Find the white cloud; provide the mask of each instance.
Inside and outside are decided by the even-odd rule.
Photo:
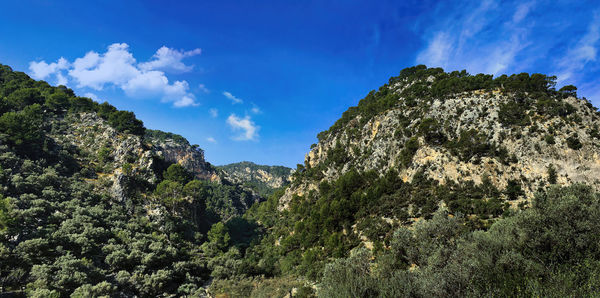
[[[123,90],[128,96],[136,98],[159,98],[164,102],[171,102],[175,107],[198,106],[195,97],[189,90],[189,84],[185,81],[175,81],[171,83],[163,70],[188,71],[192,66],[187,66],[180,61],[184,58],[200,54],[200,49],[184,52],[162,47],[156,53],[151,61],[138,64],[126,43],[116,43],[109,46],[105,53],[89,52],[82,57],[77,59],[70,65],[66,59],[61,58],[55,63],[48,64],[43,61],[30,63],[31,76],[43,78],[55,73],[60,84],[67,84],[67,79],[62,74],[61,70],[68,70],[68,75],[76,82],[78,88],[90,88],[96,90],[101,90],[106,86],[115,86]]]
[[[193,66],[188,66],[181,61],[185,58],[201,54],[201,49],[198,48],[190,51],[180,51],[166,47],[167,46],[162,46],[153,56],[151,61],[139,64],[139,68],[146,71],[153,70],[159,70],[175,72],[187,72],[192,70]]]
[[[557,80],[560,83],[573,77],[574,73],[583,69],[586,64],[593,61],[596,61],[598,49],[597,45],[600,38],[600,12],[596,11],[592,20],[588,26],[588,29],[585,35],[577,42],[573,48],[569,49],[563,59],[561,59],[558,66],[561,69]]]
[[[250,111],[254,114],[262,114],[262,110],[255,104],[253,102],[252,106],[253,106]]]
[[[232,139],[240,141],[252,140],[256,140],[258,137],[258,131],[260,127],[255,124],[248,115],[243,118],[241,118],[232,113],[227,119],[227,124],[235,131],[241,131],[241,134]]]
[[[92,99],[97,102],[100,102],[101,100],[96,94],[89,92],[88,92],[84,94],[84,97],[87,97]]]
[[[192,106],[196,106],[200,105],[196,102],[195,102],[194,98],[190,97],[186,95],[181,98],[177,100],[173,103],[174,107],[179,107],[177,108],[184,107]]]
[[[67,79],[62,75],[61,71],[66,69],[69,67],[69,63],[65,58],[61,57],[55,62],[48,64],[43,60],[39,62],[35,62],[33,61],[29,63],[29,68],[31,76],[35,79],[40,80],[48,79],[47,78],[52,75],[56,75],[57,83],[59,85],[64,85],[67,83]]]
[[[214,118],[218,117],[218,110],[216,108],[213,108],[209,109],[209,112],[212,118]]]
[[[199,84],[198,87],[202,92],[207,94],[211,92],[210,91],[204,84]]]
[[[528,44],[527,39],[530,29],[528,25],[521,24],[535,5],[535,1],[522,3],[512,10],[512,6],[496,0],[487,0],[474,2],[459,2],[455,10],[440,9],[435,11],[445,12],[436,17],[438,21],[425,32],[427,42],[426,47],[419,52],[416,59],[417,63],[433,67],[442,67],[447,70],[457,70],[466,69],[472,73],[485,73],[498,74],[516,65],[515,58]],[[510,12],[509,16],[503,15]]]
[[[531,9],[534,5],[536,1],[531,1],[529,2],[525,2],[520,4],[513,15],[512,22],[516,24],[521,22],[529,13]]]
[[[234,96],[234,95],[227,91],[225,91],[224,90],[223,95],[231,100],[233,104],[243,103],[242,102],[244,101],[240,99]]]
[[[96,90],[102,90],[105,84],[113,84],[122,86],[138,76],[142,75],[141,71],[135,66],[136,60],[130,52],[127,44],[123,43],[120,44],[116,43],[109,46],[107,52],[102,55],[92,51],[88,52],[84,57],[76,59],[73,64],[73,68],[69,70],[69,75],[75,79],[78,83],[78,88],[89,87]]]
[[[417,59],[418,63],[422,63],[426,64],[430,66],[440,66],[445,67],[448,62],[450,53],[452,52],[453,46],[453,41],[451,40],[446,32],[437,32],[429,43],[428,47],[425,50],[418,54]]]
[[[210,137],[206,138],[206,142],[207,141],[211,143],[216,144],[217,142],[213,137]]]

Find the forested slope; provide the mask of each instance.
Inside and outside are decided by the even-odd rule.
[[[53,87],[42,81],[35,81],[22,73],[13,71],[7,66],[0,67],[0,290],[18,295],[46,296],[140,296],[151,297],[170,294],[183,295],[203,293],[202,287],[212,272],[222,267],[225,260],[214,259],[223,243],[245,245],[253,235],[254,225],[245,225],[240,216],[258,197],[226,181],[212,182],[209,174],[212,166],[204,161],[200,150],[185,144],[178,146],[176,152],[167,144],[175,135],[156,132],[147,134],[142,122],[131,112],[121,111],[106,103],[99,104],[88,98],[79,97],[63,86]],[[218,238],[231,226],[233,238]],[[177,158],[178,154],[196,156],[194,161]],[[167,141],[158,137],[168,135]]]

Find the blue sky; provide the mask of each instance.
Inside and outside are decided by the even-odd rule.
[[[444,67],[448,71],[466,69],[471,73],[508,74],[522,72],[554,74],[559,77],[559,85],[576,84],[580,94],[600,106],[598,49],[600,45],[600,4],[596,1],[485,1],[174,1],[169,4],[165,1],[3,1],[0,5],[0,62],[54,84],[63,83],[82,95],[109,102],[119,108],[134,111],[147,127],[181,134],[205,150],[207,161],[217,164],[248,160],[263,164],[280,164],[290,166],[300,163],[319,132],[333,124],[349,106],[354,105],[372,89],[376,89],[405,67],[421,64]]]

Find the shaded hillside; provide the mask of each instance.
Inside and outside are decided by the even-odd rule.
[[[65,86],[53,87],[42,81],[34,81],[25,74],[0,65],[0,291],[20,295],[43,297],[139,296],[200,295],[205,292],[201,287],[210,277],[212,272],[222,267],[224,260],[215,259],[224,244],[247,246],[257,228],[238,217],[258,199],[255,195],[227,182],[215,183],[215,169],[204,160],[201,149],[174,135],[156,131],[148,131],[132,112],[120,111],[107,103],[98,104],[90,99],[77,96]],[[220,236],[227,232],[226,241]]]
[[[245,162],[234,163],[217,167],[224,172],[228,180],[232,181],[232,182],[245,185],[257,191],[261,196],[266,197],[270,195],[276,190],[289,184],[289,178],[293,171],[292,169],[282,166],[274,166],[258,165],[252,162],[244,161]]]

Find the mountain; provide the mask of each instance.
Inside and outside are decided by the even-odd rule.
[[[270,195],[276,190],[289,184],[289,178],[293,171],[292,169],[282,166],[274,166],[260,165],[247,161],[236,163],[221,166],[216,167],[223,171],[229,181],[240,184],[243,184],[257,191],[261,196],[266,197]]]
[[[464,71],[449,72],[421,65],[405,69],[376,91],[372,91],[354,107],[349,108],[335,124],[318,135],[318,143],[312,145],[305,159],[292,176],[289,187],[250,209],[248,215],[264,225],[270,231],[253,251],[259,251],[261,268],[274,276],[300,276],[317,283],[317,293],[326,297],[373,296],[455,296],[568,295],[587,285],[598,284],[595,271],[583,263],[597,264],[600,246],[592,244],[600,227],[595,215],[600,209],[599,183],[600,171],[600,114],[586,98],[577,98],[575,85],[555,89],[556,77],[523,73],[509,76],[471,75]],[[577,281],[567,276],[572,267],[585,268]],[[578,292],[585,296],[589,289]]]
[[[262,198],[219,175],[219,171],[204,159],[203,151],[180,136],[155,130],[147,130],[132,112],[121,111],[107,103],[99,104],[88,98],[76,96],[73,91],[63,86],[53,87],[42,81],[34,81],[23,73],[14,71],[8,66],[0,66],[0,295],[45,297],[86,296],[119,296],[204,295],[203,284],[209,280],[212,271],[223,267],[224,259],[217,260],[223,244],[244,247],[257,235],[256,226],[240,218],[250,206]]]
[[[482,184],[483,180],[504,193],[498,197],[514,205],[526,203],[540,187],[547,186],[550,172],[554,174],[553,184],[568,185],[575,183],[585,183],[598,188],[600,184],[599,115],[589,101],[577,98],[573,91],[553,91],[553,78],[538,74],[530,75],[524,74],[494,78],[485,75],[467,76],[465,72],[444,73],[441,69],[428,69],[416,67],[404,70],[376,92],[372,92],[355,107],[349,109],[330,129],[319,134],[319,143],[313,146],[305,159],[306,174],[299,175],[282,199],[284,206],[295,195],[318,189],[319,182],[336,180],[353,169],[362,174],[373,170],[380,176],[392,169],[397,170],[403,182],[411,182],[417,176],[441,185]],[[443,202],[453,211],[463,208],[449,198]],[[517,189],[517,193],[508,193],[513,188]],[[460,210],[464,213],[473,213],[468,210]]]
[[[246,162],[216,167],[205,161],[203,151],[179,135],[146,128],[132,113],[76,95],[65,86],[54,87],[0,64],[0,296],[65,297],[154,297],[158,296],[221,297],[417,297],[594,296],[600,288],[600,270],[599,113],[587,99],[577,97],[575,85],[555,89],[555,77],[538,74],[492,76],[417,66],[402,70],[399,75],[349,108],[333,126],[321,133],[298,169],[264,166]]]

